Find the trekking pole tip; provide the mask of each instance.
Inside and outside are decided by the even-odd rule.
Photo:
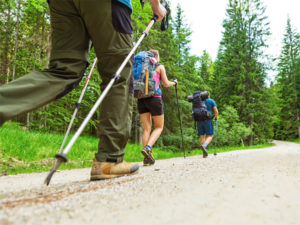
[[[53,167],[47,176],[44,182],[47,186],[50,184],[51,179],[53,175],[56,171],[57,169],[60,165],[61,164],[64,162],[67,162],[67,159],[65,155],[63,154],[58,154],[57,153],[56,158],[57,159]]]

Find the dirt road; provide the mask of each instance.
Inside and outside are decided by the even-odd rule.
[[[136,225],[174,224],[249,225],[258,225],[262,224],[271,225],[300,225],[300,145],[286,142],[276,142],[276,146],[270,148],[255,150],[247,150],[218,154],[216,157],[212,155],[205,159],[200,156],[157,161],[153,167],[141,167],[139,173],[135,175],[103,181],[89,182],[90,169],[84,169],[56,172],[49,187],[42,185],[47,173],[39,173],[0,177],[0,225],[23,224],[68,224],[72,225],[81,224],[87,225],[92,224],[125,224]]]

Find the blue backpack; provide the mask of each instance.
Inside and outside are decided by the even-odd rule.
[[[156,61],[154,57],[154,54],[148,51],[142,51],[144,52],[139,52],[134,58],[133,72],[134,84],[134,96],[137,98],[147,98],[152,96],[156,94],[155,83],[152,78],[155,73]]]

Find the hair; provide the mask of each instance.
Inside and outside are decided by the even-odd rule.
[[[152,50],[148,50],[155,55],[153,56],[159,56],[159,51],[157,50],[151,49]]]

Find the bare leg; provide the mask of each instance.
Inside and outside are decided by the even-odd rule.
[[[147,144],[148,145],[152,147],[155,143],[159,137],[163,130],[164,124],[164,115],[159,115],[161,116],[152,116],[152,118],[154,123],[154,127],[155,127],[150,136]]]
[[[207,137],[205,141],[207,144],[207,145],[210,144],[213,138],[213,135],[207,135]]]
[[[203,145],[204,144],[206,135],[200,135],[200,144]]]
[[[143,125],[143,129],[142,140],[143,147],[145,147],[147,144],[150,136],[152,124],[151,118],[151,114],[149,113],[142,113],[144,114],[140,114],[140,117]]]

